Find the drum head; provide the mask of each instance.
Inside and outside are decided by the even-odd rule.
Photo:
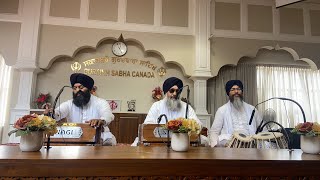
[[[234,137],[242,142],[248,142],[252,141],[252,136],[251,135],[247,135],[239,132],[235,132],[233,135]]]
[[[257,139],[262,140],[274,139],[279,138],[283,136],[283,134],[278,132],[260,132],[260,133],[253,135],[253,138],[257,140]]]

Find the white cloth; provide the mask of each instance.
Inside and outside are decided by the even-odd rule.
[[[237,109],[233,106],[231,106],[231,117],[233,122],[233,126],[234,132],[238,132],[247,135],[249,135],[248,119],[250,116],[248,117],[243,107],[239,110]]]
[[[232,135],[235,131],[234,131],[232,115],[231,110],[232,108],[232,104],[229,100],[229,102],[219,108],[216,113],[215,116],[213,123],[209,132],[209,136],[210,142],[211,147],[224,144],[231,139]],[[244,108],[246,114],[247,120],[247,126],[249,134],[250,135],[256,134],[255,133],[255,132],[262,119],[256,109],[256,111],[251,125],[249,125],[249,121],[251,116],[251,114],[254,108],[253,106],[243,102]]]
[[[97,97],[93,95],[91,95],[90,99],[87,105],[86,105],[82,108],[77,107],[73,102],[73,100],[69,100],[63,103],[58,107],[55,110],[55,116],[58,121],[64,118],[66,118],[67,122],[78,123],[85,123],[90,120],[95,119],[99,119],[107,121],[104,127],[104,132],[102,132],[101,137],[106,144],[104,143],[106,145],[115,145],[116,143],[116,139],[112,133],[110,131],[107,125],[108,125],[114,120],[114,116],[111,111],[111,109],[107,101],[103,99]]]
[[[172,120],[180,117],[185,118],[186,106],[187,105],[185,102],[181,101],[181,109],[178,111],[172,111],[168,109],[166,105],[166,101],[164,99],[153,103],[153,104],[150,109],[144,122],[144,124],[156,124],[158,123],[157,120],[158,119],[160,115],[165,114],[169,120],[167,121]],[[195,112],[191,106],[189,104],[188,111],[188,119],[194,119],[202,128],[202,123],[198,118]],[[163,117],[160,122],[160,124],[165,124],[166,122],[165,118]]]

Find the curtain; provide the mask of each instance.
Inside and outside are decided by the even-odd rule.
[[[9,105],[8,99],[9,93],[9,89],[11,78],[11,67],[6,65],[4,60],[2,56],[0,55],[0,136],[1,134],[2,134],[2,130],[5,122],[8,118],[8,113],[9,115],[8,108],[8,103]],[[0,137],[0,141],[1,140],[1,136]]]
[[[257,101],[256,84],[257,80],[256,79],[256,65],[248,64],[239,64],[236,66],[225,66],[221,68],[217,76],[213,78],[208,81],[208,107],[209,111],[212,115],[212,120],[214,119],[214,115],[218,108],[225,104],[229,99],[226,94],[225,87],[226,82],[233,79],[237,79],[241,80],[244,86],[243,95],[244,93],[244,101],[250,104],[256,105]]]
[[[306,116],[306,121],[315,122],[320,122],[320,103],[319,105],[320,97],[320,72],[305,68],[291,67],[262,66],[261,66],[257,66],[257,85],[258,103],[273,97],[283,97],[291,99],[299,103],[302,107]],[[264,115],[265,110],[270,108],[274,110],[276,114],[276,121],[286,127],[292,128],[300,122],[303,122],[303,117],[299,107],[294,103],[290,101],[276,100],[271,100],[258,106],[258,110]]]

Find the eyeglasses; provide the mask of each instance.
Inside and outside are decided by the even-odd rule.
[[[242,89],[238,88],[231,88],[230,91],[237,91],[235,90],[239,91],[242,91]]]
[[[176,92],[177,94],[180,93],[180,89],[170,89],[169,92],[172,93]]]

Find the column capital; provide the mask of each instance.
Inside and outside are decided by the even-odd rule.
[[[21,72],[34,72],[38,69],[40,69],[34,65],[30,65],[20,64],[20,63],[15,65],[12,67],[20,71]]]
[[[211,74],[211,71],[209,75],[209,73],[202,73],[201,75],[197,74],[199,75],[193,75],[188,79],[194,80],[192,81],[205,80],[205,81],[213,77]]]

